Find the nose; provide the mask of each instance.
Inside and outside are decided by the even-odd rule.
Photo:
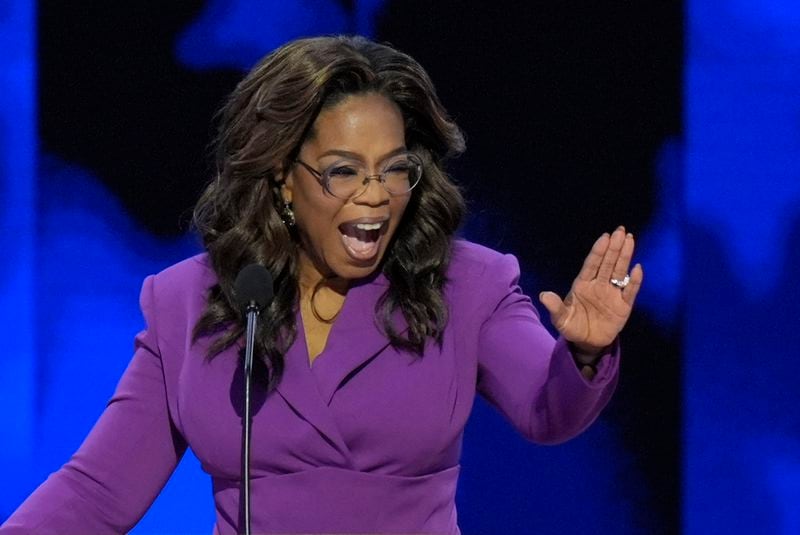
[[[372,206],[377,206],[388,203],[390,196],[384,185],[382,176],[378,174],[374,175],[368,175],[364,177],[361,190],[353,198],[353,202],[361,204],[366,204]]]

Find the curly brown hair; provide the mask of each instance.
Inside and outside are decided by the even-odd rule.
[[[273,276],[276,294],[266,313],[271,321],[261,323],[256,335],[257,353],[269,370],[268,389],[279,383],[284,367],[283,356],[296,337],[295,313],[299,301],[297,236],[282,222],[279,183],[282,170],[290,166],[320,112],[351,95],[375,92],[388,98],[400,108],[404,121],[407,148],[423,158],[423,175],[410,200],[396,234],[385,255],[381,269],[391,285],[376,306],[376,319],[392,344],[421,354],[427,338],[440,341],[448,314],[442,295],[452,238],[464,214],[464,199],[442,168],[445,160],[464,151],[464,136],[441,105],[429,76],[415,60],[396,49],[361,37],[337,36],[300,39],[284,45],[263,58],[237,86],[220,112],[220,121],[216,143],[216,173],[196,205],[193,221],[202,238],[218,281],[209,291],[206,309],[194,327],[194,337],[217,335],[210,348],[209,359],[236,342],[243,334],[244,322],[233,295],[234,278],[243,267],[253,262],[265,266]],[[400,309],[409,327],[402,337],[391,321],[393,311]]]

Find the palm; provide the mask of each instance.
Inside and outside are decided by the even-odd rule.
[[[630,282],[623,290],[610,283],[611,278],[622,279],[628,272],[634,248],[634,240],[632,234],[626,234],[623,227],[619,227],[611,236],[604,234],[594,244],[568,294],[563,300],[553,292],[543,292],[539,298],[551,315],[552,323],[564,338],[587,352],[596,352],[609,345],[623,328],[629,317],[643,277],[641,266],[636,265],[630,273]]]

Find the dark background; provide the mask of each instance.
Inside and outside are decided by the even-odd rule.
[[[533,296],[545,288],[564,294],[596,236],[622,223],[637,234],[651,222],[658,200],[657,156],[667,140],[682,136],[683,7],[680,2],[631,2],[619,3],[535,2],[501,3],[409,0],[388,3],[377,21],[375,38],[389,42],[416,58],[431,74],[442,100],[467,135],[468,153],[451,163],[451,174],[467,191],[471,215],[463,234],[478,242],[517,255],[523,268],[525,289]],[[213,134],[213,114],[243,74],[237,68],[189,69],[175,58],[175,37],[205,7],[203,1],[72,4],[51,0],[38,2],[40,151],[90,171],[120,200],[122,209],[143,229],[165,240],[186,233],[189,213],[208,176],[208,145]],[[607,454],[630,460],[626,469],[607,481],[631,499],[636,525],[618,532],[676,533],[680,524],[680,371],[678,322],[660,323],[640,307],[623,334],[624,364],[618,391],[600,421],[619,446],[594,448],[587,437],[573,451],[582,458],[564,460],[589,470],[608,463]],[[493,471],[500,459],[522,478],[535,479],[550,454],[524,443],[481,403],[467,431],[459,513],[464,533],[488,533],[509,494],[530,493],[530,489],[508,488]],[[582,494],[562,507],[578,516],[595,496]],[[59,198],[59,181],[45,177],[41,189]],[[522,500],[511,508],[521,517],[539,514]],[[519,464],[526,457],[544,461]]]

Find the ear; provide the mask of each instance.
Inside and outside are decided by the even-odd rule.
[[[291,204],[293,197],[293,174],[291,170],[282,172],[282,174],[276,177],[276,180],[279,185],[280,195],[284,204]]]

